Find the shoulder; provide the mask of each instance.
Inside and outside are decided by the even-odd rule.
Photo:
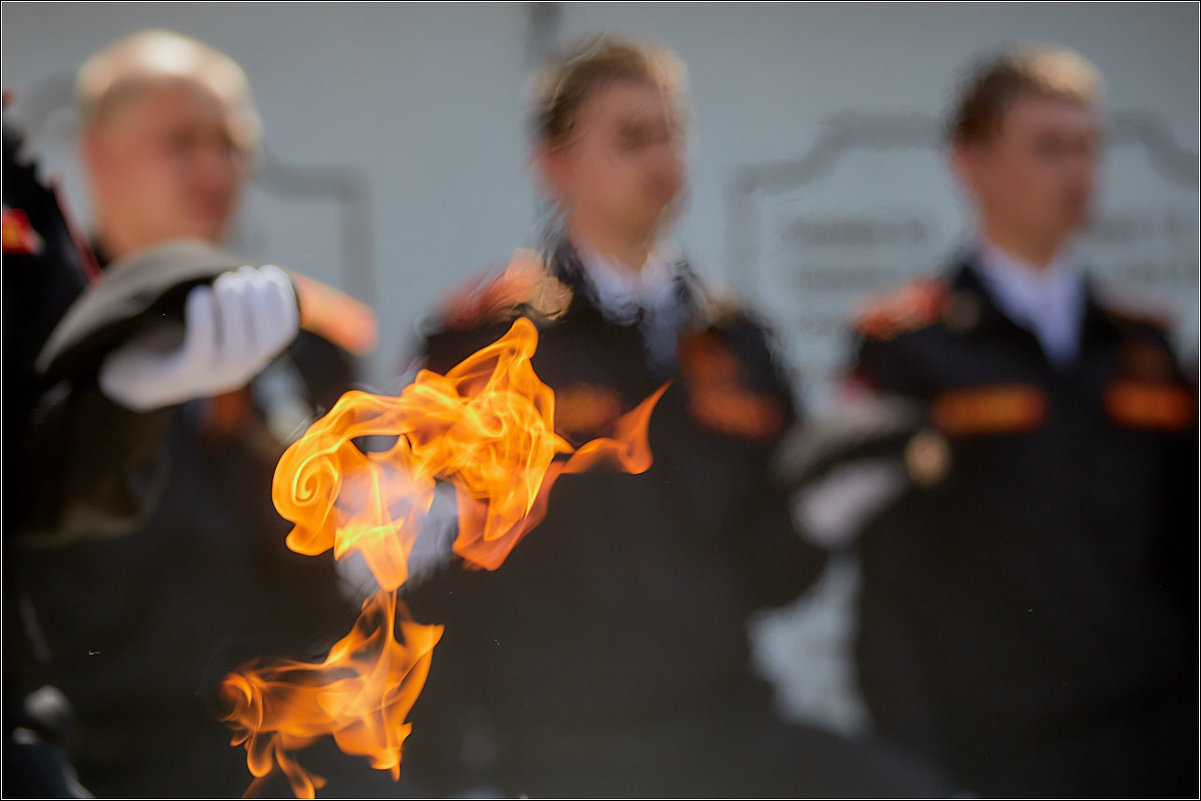
[[[1120,328],[1154,337],[1166,339],[1175,323],[1175,309],[1167,298],[1117,282],[1096,279],[1090,286],[1096,305],[1109,320]]]
[[[546,259],[533,250],[515,250],[505,267],[475,277],[456,288],[440,305],[428,327],[430,333],[464,332],[510,323],[519,316],[529,316],[540,322],[556,319],[565,313],[572,298],[571,289],[554,275]]]
[[[1094,282],[1091,288],[1094,303],[1104,317],[1118,332],[1120,339],[1118,358],[1122,374],[1128,378],[1145,381],[1173,381],[1196,385],[1196,353],[1187,354],[1193,359],[1191,365],[1184,361],[1175,343],[1176,310],[1166,298],[1114,284],[1102,284]]]
[[[796,380],[772,328],[765,320],[727,296],[710,305],[705,325],[691,335],[681,339],[678,352],[680,373],[689,392],[691,412],[707,427],[742,437],[766,441],[778,435],[795,421],[798,412],[792,388]]]
[[[887,342],[904,335],[939,325],[943,322],[952,294],[948,282],[942,278],[934,276],[923,276],[894,288],[884,293],[870,297],[854,313],[852,324],[854,331],[865,340]]]
[[[472,353],[489,344],[505,333],[517,318],[526,316],[540,328],[563,317],[572,301],[572,290],[555,276],[544,258],[533,250],[516,250],[504,267],[475,276],[452,291],[421,324],[419,332],[420,357],[428,368],[443,373]]]
[[[725,344],[739,357],[739,361],[753,374],[773,374],[782,371],[785,360],[781,344],[771,324],[764,318],[746,307],[726,303],[714,309],[706,331],[707,336]]]
[[[923,362],[940,349],[943,335],[953,330],[958,318],[978,313],[970,307],[962,307],[963,293],[954,291],[950,280],[935,276],[923,276],[867,299],[854,313],[851,321],[852,347],[849,369],[843,377],[845,391],[852,393],[863,391],[906,394],[916,393]]]
[[[689,262],[681,262],[678,268],[694,308],[699,315],[702,325],[698,327],[704,332],[704,338],[722,340],[741,350],[769,355],[774,359],[780,359],[780,344],[774,327],[769,319],[744,302],[737,292],[729,285],[703,278]]]
[[[363,356],[376,345],[378,337],[378,323],[375,315],[369,306],[337,289],[307,276],[292,272],[290,274],[296,289],[300,313],[300,325],[303,330],[320,337],[354,356]]]

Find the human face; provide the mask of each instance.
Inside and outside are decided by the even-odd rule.
[[[228,108],[208,90],[194,81],[174,80],[149,86],[114,106],[89,134],[84,149],[102,226],[116,230],[127,244],[143,247],[182,237],[195,237],[218,243],[225,237],[246,179],[248,158],[231,137]]]
[[[1094,108],[1066,100],[1034,95],[1020,96],[1005,113],[1000,130],[984,142],[958,146],[956,156],[959,171],[975,199],[986,227],[990,227],[1048,248],[1057,249],[1087,223],[1099,179],[1099,153],[1100,127]]]
[[[640,235],[656,232],[678,212],[686,182],[686,153],[677,109],[666,94],[652,84],[622,80],[598,88],[579,105],[566,140],[548,145],[545,154],[545,175],[568,220],[589,228]]]

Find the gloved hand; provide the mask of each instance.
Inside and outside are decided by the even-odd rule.
[[[776,480],[790,496],[793,519],[799,531],[813,543],[831,550],[852,546],[867,524],[908,491],[940,482],[948,467],[949,453],[942,437],[931,430],[923,407],[910,399],[871,396],[843,404],[822,420],[806,423],[786,437],[773,465]]]
[[[296,337],[298,330],[298,309],[294,287],[285,273],[273,265],[256,268],[248,266],[220,275],[211,285],[192,288],[186,299],[182,342],[177,327],[161,328],[138,335],[108,355],[102,362],[99,375],[100,389],[110,398],[133,410],[144,411],[226,392],[244,386]]]
[[[831,550],[847,547],[855,541],[865,522],[878,513],[909,488],[910,480],[900,459],[865,459],[835,468],[796,492],[791,499],[791,510],[796,527],[813,543]]]

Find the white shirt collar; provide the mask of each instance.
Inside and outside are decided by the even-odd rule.
[[[678,246],[670,240],[657,245],[640,271],[635,271],[585,248],[577,248],[587,281],[591,287],[602,310],[624,321],[632,321],[640,310],[656,312],[674,302],[675,266],[681,257]]]
[[[631,270],[584,248],[577,248],[585,278],[591,289],[600,312],[609,320],[620,325],[631,325],[638,322],[647,351],[648,365],[653,370],[666,374],[675,363],[678,331],[686,312],[676,285],[683,254],[673,241],[665,241],[657,245],[640,271]]]
[[[1011,255],[987,240],[978,243],[976,263],[982,278],[1001,309],[1019,324],[1029,329],[1037,336],[1049,358],[1059,364],[1072,360],[1078,351],[1080,327],[1084,307],[1083,280],[1072,254],[1067,251],[1059,253],[1049,266],[1041,269]]]

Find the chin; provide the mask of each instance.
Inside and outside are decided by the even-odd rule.
[[[208,222],[200,222],[188,227],[187,237],[199,239],[215,244],[219,244],[224,241],[227,227],[224,223]]]
[[[684,210],[684,203],[680,202],[675,202],[662,207],[654,217],[655,224],[659,227],[664,227],[675,223],[681,217]]]
[[[1064,240],[1075,238],[1084,232],[1088,227],[1091,221],[1089,216],[1083,214],[1070,216],[1061,228],[1061,233],[1060,238]]]

